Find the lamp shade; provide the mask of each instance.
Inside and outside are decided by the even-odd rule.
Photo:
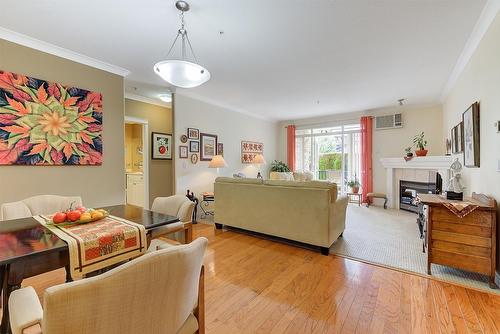
[[[262,164],[266,164],[266,162],[262,154],[257,154],[254,158],[252,162],[252,163],[260,165]]]
[[[184,88],[192,88],[200,85],[206,82],[210,79],[210,72],[200,65],[184,60],[165,60],[154,65],[154,72],[167,82],[177,87]]]
[[[208,166],[210,168],[219,168],[228,167],[228,166],[223,157],[221,156],[223,155],[215,155],[210,162]]]

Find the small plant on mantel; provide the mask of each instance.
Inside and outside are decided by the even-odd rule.
[[[270,172],[290,172],[290,170],[288,166],[282,161],[274,160],[271,164]]]
[[[357,194],[359,192],[360,184],[360,183],[356,176],[352,179],[347,182],[346,183],[347,186],[351,188],[352,192],[353,193]]]
[[[428,150],[426,150],[427,142],[424,137],[424,132],[419,133],[421,134],[416,135],[413,139],[414,146],[418,149],[415,150],[416,155],[419,156],[426,156],[428,152]]]
[[[412,157],[413,155],[412,151],[412,147],[411,146],[406,148],[405,147],[406,156],[408,157]]]

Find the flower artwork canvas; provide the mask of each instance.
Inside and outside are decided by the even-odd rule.
[[[0,70],[0,165],[102,165],[102,94],[74,87],[70,87],[59,84]]]

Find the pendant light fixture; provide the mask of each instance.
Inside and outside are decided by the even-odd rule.
[[[210,72],[205,68],[198,64],[185,27],[184,15],[190,8],[189,4],[185,1],[177,1],[175,5],[180,12],[181,26],[174,41],[171,46],[167,55],[167,60],[161,61],[154,65],[154,72],[171,85],[182,88],[191,88],[196,87],[206,82],[210,79]],[[180,37],[181,43],[181,59],[168,59]],[[194,62],[188,61],[187,47],[189,47]]]

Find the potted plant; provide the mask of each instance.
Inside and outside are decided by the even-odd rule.
[[[293,181],[293,174],[291,174],[289,167],[282,161],[275,160],[271,163],[270,174],[270,179],[273,180],[285,180],[292,179]]]
[[[357,194],[359,191],[360,183],[356,177],[354,179],[349,181],[345,184],[351,188],[352,193]]]
[[[406,156],[408,157],[412,157],[413,155],[412,151],[412,147],[411,146],[406,148],[405,147]]]
[[[429,151],[424,148],[427,146],[427,142],[424,137],[424,132],[421,132],[421,133],[415,136],[413,140],[413,142],[417,150],[415,150],[416,155],[419,156],[426,156],[428,152]]]

